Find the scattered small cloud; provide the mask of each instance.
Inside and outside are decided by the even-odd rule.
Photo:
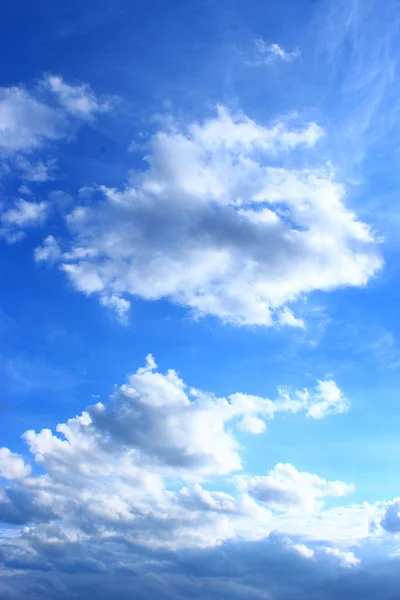
[[[253,40],[253,57],[246,62],[251,66],[256,67],[266,65],[271,65],[277,62],[291,62],[297,59],[301,56],[300,50],[297,48],[291,51],[286,51],[278,43],[267,43],[261,38]]]
[[[51,263],[55,262],[60,258],[61,254],[61,250],[57,241],[54,237],[50,235],[45,238],[41,246],[35,248],[34,253],[34,258],[36,262],[46,262]]]
[[[91,119],[96,113],[109,111],[112,107],[112,103],[111,99],[99,98],[88,84],[83,84],[73,85],[66,83],[61,76],[48,75],[44,80],[44,84],[57,98],[61,105],[66,111],[69,114],[81,119]]]
[[[3,236],[7,241],[12,242],[22,238],[25,229],[39,226],[43,224],[49,215],[49,205],[46,201],[40,202],[30,201],[20,198],[13,202],[13,204],[0,213],[0,236]]]
[[[37,183],[41,183],[55,179],[55,171],[57,162],[55,158],[49,158],[45,160],[30,161],[25,156],[19,155],[15,161],[14,166],[20,173],[21,178],[27,181]]]

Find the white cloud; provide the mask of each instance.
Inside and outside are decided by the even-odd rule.
[[[315,551],[304,544],[293,544],[292,547],[299,555],[307,559],[313,558],[315,555]]]
[[[317,394],[313,402],[310,406],[307,413],[311,418],[318,419],[323,418],[330,414],[339,414],[348,411],[348,401],[343,395],[341,391],[333,380],[319,381],[317,387]]]
[[[259,476],[248,478],[240,476],[236,477],[237,486],[255,499],[276,510],[285,511],[292,509],[314,512],[323,504],[323,498],[331,496],[345,496],[354,490],[353,486],[340,481],[328,481],[321,478],[316,475],[305,472],[299,472],[292,464],[278,464],[265,476]]]
[[[110,308],[116,312],[119,319],[121,323],[126,324],[127,322],[127,314],[132,304],[127,300],[116,295],[112,295],[110,296],[102,296],[100,300],[102,305]]]
[[[2,447],[4,448],[0,448],[0,476],[10,480],[14,480],[22,479],[30,475],[31,470],[29,466],[25,464],[23,459],[20,455],[13,453],[7,448]]]
[[[42,202],[38,203],[25,200],[20,198],[15,201],[12,207],[1,213],[0,217],[2,224],[7,226],[28,227],[35,226],[44,222],[47,216],[49,207],[47,202]]]
[[[263,39],[259,38],[259,39],[254,40],[254,56],[248,63],[249,65],[254,66],[271,65],[277,61],[290,62],[300,57],[301,54],[298,48],[290,52],[284,50],[279,44],[275,43],[267,44]]]
[[[279,324],[288,326],[304,328],[305,324],[303,320],[294,316],[292,311],[288,307],[284,307],[284,308],[278,315]]]
[[[42,225],[49,215],[49,202],[38,202],[30,201],[20,198],[15,200],[12,206],[0,213],[0,236],[4,236],[7,241],[12,242],[22,238],[24,234],[23,230],[27,228],[36,227]]]
[[[322,550],[329,556],[336,558],[343,566],[348,567],[355,567],[360,564],[360,560],[355,556],[353,552],[346,551],[342,551],[337,548],[327,547]]]
[[[108,111],[111,106],[110,101],[99,99],[88,84],[72,85],[68,84],[59,76],[50,75],[45,80],[45,84],[57,97],[60,103],[68,113],[76,117],[86,119],[90,119],[95,113]]]
[[[237,478],[240,492],[235,495],[202,487],[200,483],[219,475],[227,475],[242,468],[239,443],[235,434],[235,426],[258,435],[266,428],[262,418],[272,419],[277,411],[293,411],[293,403],[279,397],[276,401],[243,394],[233,394],[227,398],[220,398],[186,386],[173,369],[164,374],[159,373],[153,357],[149,354],[145,365],[128,378],[128,382],[115,390],[107,404],[98,402],[81,414],[57,426],[55,434],[46,428],[39,432],[27,431],[23,436],[44,474],[31,477],[18,457],[4,450],[2,456],[10,475],[13,456],[13,472],[24,478],[14,507],[13,498],[16,492],[6,487],[0,507],[0,519],[21,523],[37,520],[45,522],[62,517],[62,528],[104,536],[116,531],[147,546],[171,548],[214,545],[239,536],[249,539],[260,539],[279,527],[270,509],[264,505],[267,484],[275,489],[274,499],[282,504],[282,509],[297,505],[319,512],[323,505],[318,501],[326,495],[343,495],[352,489],[342,482],[328,482],[308,473],[299,473],[290,465],[277,465],[266,478]],[[258,499],[256,488],[262,484],[264,496]],[[321,527],[321,520],[315,530]]]
[[[147,160],[149,167],[147,171],[133,175],[128,186],[121,190],[100,187],[103,200],[76,207],[66,218],[70,233],[69,250],[60,265],[78,290],[105,298],[102,303],[119,307],[117,300],[134,295],[149,300],[165,298],[188,307],[197,315],[212,315],[224,321],[244,325],[285,325],[304,327],[304,323],[287,305],[315,290],[330,291],[340,286],[364,286],[382,265],[372,233],[343,203],[346,190],[334,180],[332,168],[286,170],[275,163],[292,148],[312,148],[324,132],[315,124],[294,127],[287,121],[281,121],[268,128],[253,121],[241,113],[233,114],[220,106],[217,116],[202,123],[193,123],[184,131],[174,128],[157,134],[153,137]]]
[[[309,418],[320,419],[330,415],[340,414],[346,412],[349,408],[349,402],[333,379],[318,380],[315,390],[312,392],[306,388],[302,390],[298,390],[293,393],[288,389],[284,387],[280,388],[279,392],[280,396],[279,399],[275,404],[276,410],[282,410],[290,412],[297,412],[304,410]]]
[[[0,470],[11,482],[0,488],[0,520],[13,526],[0,528],[0,562],[3,574],[11,576],[18,597],[27,597],[21,591],[18,573],[27,574],[32,588],[33,572],[49,573],[57,582],[63,573],[76,574],[67,581],[80,581],[80,575],[102,576],[101,585],[110,597],[108,586],[135,573],[135,581],[156,580],[163,574],[174,578],[186,562],[192,579],[194,562],[204,587],[208,580],[235,580],[243,575],[247,588],[240,587],[237,597],[266,598],[275,588],[271,578],[280,564],[284,575],[279,577],[280,585],[296,572],[291,590],[297,589],[300,575],[308,581],[308,591],[315,576],[319,587],[323,573],[330,585],[346,570],[346,575],[363,568],[360,561],[380,538],[366,540],[371,507],[363,505],[323,506],[326,498],[344,496],[352,492],[352,485],[339,481],[330,481],[311,473],[298,471],[292,464],[278,464],[262,477],[236,476],[237,488],[232,490],[232,481],[218,477],[241,467],[240,447],[235,435],[235,427],[244,418],[262,415],[271,419],[277,410],[307,411],[304,393],[299,393],[294,400],[280,394],[275,402],[244,394],[236,394],[223,398],[187,387],[174,371],[159,374],[153,356],[148,356],[145,366],[129,377],[126,384],[115,389],[108,404],[95,404],[81,414],[57,426],[56,431],[25,432],[24,437],[41,471],[33,475],[20,456],[5,449],[0,449]],[[66,594],[84,598],[77,589],[66,584]],[[193,597],[192,589],[186,586],[178,597]],[[261,583],[259,578],[266,568],[269,574]],[[254,572],[263,595],[258,595]],[[115,590],[113,597],[126,597]],[[47,598],[41,587],[39,598]],[[212,590],[209,597],[219,597]]]
[[[98,113],[111,109],[111,102],[98,98],[87,84],[73,86],[64,82],[62,78],[50,75],[39,82],[29,90],[21,86],[7,87],[0,87],[0,166],[5,173],[17,172],[19,177],[28,181],[43,183],[54,178],[56,160],[51,157],[42,158],[37,156],[39,152],[52,143],[70,137],[82,120],[90,120]],[[20,220],[23,226],[32,226],[43,221],[39,214],[39,207],[43,208],[45,203],[36,204],[18,200],[16,209],[12,209],[2,214],[2,220],[7,226],[0,233],[9,242],[15,242],[24,237],[23,232],[16,229]],[[6,228],[12,225],[12,229]]]
[[[110,110],[111,104],[103,101],[98,98],[87,84],[73,86],[68,84],[60,77],[50,75],[39,82],[40,83],[29,91],[22,86],[6,87],[0,88],[0,149],[9,153],[22,152],[26,153],[38,148],[47,142],[54,141],[66,136],[70,127],[70,117],[81,119],[88,119],[96,113]],[[58,105],[54,106],[54,96]],[[47,96],[46,92],[50,93],[51,98]]]
[[[56,239],[50,235],[45,238],[43,242],[42,246],[35,248],[34,253],[34,257],[35,261],[39,262],[43,261],[50,262],[54,262],[58,260],[61,255],[61,250]]]
[[[257,417],[246,415],[238,422],[238,429],[243,430],[241,431],[249,432],[253,434],[261,434],[266,430],[266,426],[265,421]]]
[[[27,151],[37,148],[46,142],[61,138],[65,133],[67,123],[64,112],[40,101],[22,87],[13,87],[9,88],[0,88],[0,149],[11,152],[20,151]]]

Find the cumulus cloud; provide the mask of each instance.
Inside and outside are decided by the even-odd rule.
[[[118,296],[113,294],[109,296],[105,295],[101,296],[100,301],[103,306],[110,308],[115,311],[121,323],[127,323],[127,314],[132,304],[127,300]]]
[[[20,198],[13,202],[13,204],[0,213],[0,235],[4,237],[10,242],[16,241],[24,235],[23,230],[27,228],[36,227],[43,224],[49,214],[49,203],[44,201],[39,202],[30,201]]]
[[[339,550],[338,548],[327,547],[322,550],[328,555],[336,558],[340,561],[343,566],[348,567],[354,567],[360,564],[360,560],[355,556],[353,552],[347,552]]]
[[[346,412],[349,407],[349,402],[333,379],[328,379],[318,381],[315,391],[311,392],[307,389],[296,391],[292,395],[288,389],[280,388],[280,394],[282,406],[286,406],[289,411],[296,412],[302,409],[306,410],[307,416],[314,419],[320,419],[333,414],[340,414]]]
[[[57,456],[57,470],[61,469],[60,456],[65,458],[65,471],[72,467],[69,461],[73,460],[75,470],[79,467],[80,443],[83,437],[86,441],[86,449],[92,454],[129,448],[136,462],[146,466],[178,470],[192,479],[214,474],[226,474],[241,468],[239,446],[232,430],[233,425],[248,433],[259,434],[265,430],[265,419],[274,419],[275,413],[307,411],[314,401],[309,391],[295,392],[294,400],[281,391],[276,401],[236,392],[227,398],[216,398],[211,394],[188,387],[173,369],[164,374],[159,373],[153,357],[149,355],[144,366],[128,377],[128,381],[114,392],[108,404],[98,403],[90,407],[80,416],[57,427],[65,439],[61,440],[46,429],[39,433],[28,431],[24,436],[39,462],[44,462],[48,469]]]
[[[175,600],[182,598],[224,598],[264,600],[293,598],[307,600],[310,596],[317,600],[333,600],[339,596],[348,600],[366,598],[366,591],[386,600],[393,596],[399,576],[391,577],[380,574],[378,569],[350,569],[344,566],[338,557],[318,550],[313,557],[303,555],[278,535],[259,542],[230,544],[219,548],[170,553],[143,553],[136,545],[125,549],[119,547],[116,556],[117,543],[104,541],[102,546],[81,542],[71,535],[57,543],[48,544],[42,539],[36,539],[35,552],[29,548],[19,548],[14,542],[13,555],[4,560],[7,577],[3,577],[0,589],[10,591],[6,598],[30,597],[34,600],[49,600],[73,597],[82,600],[88,596],[88,590],[100,600],[105,600],[111,596],[119,600],[128,600],[135,589],[135,596],[141,600],[160,597]],[[351,596],[346,594],[350,588]]]
[[[48,204],[44,202],[37,203],[18,198],[10,208],[1,213],[1,221],[4,225],[24,227],[35,226],[41,223],[45,220],[48,210]]]
[[[0,560],[4,572],[11,577],[16,594],[23,598],[29,573],[30,596],[36,598],[31,583],[45,581],[38,589],[37,598],[83,598],[89,586],[93,593],[98,577],[103,577],[102,589],[119,599],[125,598],[120,582],[132,576],[144,585],[143,598],[152,597],[144,582],[162,579],[164,589],[172,585],[170,598],[193,597],[193,564],[203,589],[207,578],[215,582],[205,597],[229,596],[263,598],[268,594],[282,600],[298,588],[300,573],[307,579],[309,591],[313,576],[320,587],[321,577],[341,577],[342,570],[352,574],[362,567],[360,561],[362,538],[367,535],[370,512],[364,505],[347,505],[329,509],[323,504],[326,498],[350,495],[354,487],[344,482],[326,480],[315,474],[298,471],[292,464],[278,464],[261,477],[238,475],[232,480],[220,477],[236,472],[242,467],[241,450],[235,431],[260,434],[265,419],[272,419],[277,412],[307,412],[311,394],[304,391],[289,395],[280,391],[275,401],[239,393],[223,398],[187,386],[174,370],[159,373],[153,356],[148,355],[146,364],[129,377],[125,384],[114,390],[108,403],[89,406],[83,413],[57,426],[56,430],[27,431],[23,436],[40,471],[34,475],[21,456],[3,448],[0,452],[0,470],[7,481],[0,489],[0,519],[14,527],[0,529]],[[278,564],[287,573],[298,573],[287,589],[282,583],[287,577],[278,576]],[[271,576],[261,582],[259,576],[266,570],[278,578],[275,585]],[[176,577],[181,577],[182,592],[175,591]],[[32,577],[33,572],[50,575],[44,580]],[[1,581],[0,591],[6,598],[9,590]],[[186,572],[190,573],[190,586],[186,580]]]
[[[307,415],[312,418],[317,419],[323,418],[329,414],[339,414],[347,411],[348,407],[348,401],[343,395],[341,391],[333,380],[318,381],[316,398],[313,403],[309,406]]]
[[[243,431],[248,432],[255,434],[259,434],[263,433],[266,429],[265,421],[257,417],[249,415],[245,415],[239,422],[237,428]]]
[[[47,143],[61,138],[68,134],[71,122],[70,117],[81,119],[87,119],[93,116],[96,112],[108,110],[111,104],[101,101],[87,84],[73,86],[64,82],[61,77],[50,75],[41,80],[36,87],[29,90],[21,86],[7,87],[0,88],[0,151],[11,153],[20,152],[27,153]]]
[[[68,84],[59,76],[49,75],[44,82],[48,89],[56,95],[58,100],[65,110],[70,114],[80,118],[87,119],[92,118],[95,113],[108,111],[111,106],[110,100],[103,99],[99,99],[88,84],[72,85]]]
[[[277,510],[285,510],[292,508],[313,512],[320,506],[323,498],[331,496],[338,497],[347,495],[354,491],[354,486],[338,481],[327,481],[313,474],[305,472],[299,472],[292,464],[278,464],[265,476],[259,476],[251,478],[241,477],[235,478],[240,489],[245,490],[255,499]]]
[[[153,136],[147,157],[148,170],[131,176],[129,184],[123,189],[98,188],[101,198],[78,206],[66,217],[70,237],[63,242],[69,249],[60,259],[60,266],[77,289],[87,294],[98,294],[103,304],[113,307],[124,316],[128,308],[127,295],[148,300],[167,299],[190,308],[194,316],[211,315],[224,321],[242,325],[270,325],[304,327],[306,323],[288,306],[314,290],[330,291],[340,286],[363,286],[382,267],[373,234],[344,204],[345,188],[336,182],[330,167],[289,170],[278,165],[286,153],[298,148],[312,149],[324,133],[315,123],[293,125],[290,121],[280,121],[266,128],[241,113],[234,114],[219,106],[217,116],[202,123],[193,123],[183,130],[176,126]]]
[[[271,512],[256,492],[256,483],[244,478],[240,494],[233,495],[225,491],[213,491],[202,486],[212,477],[230,474],[242,468],[239,443],[235,433],[236,427],[250,434],[261,434],[265,429],[264,419],[272,419],[277,412],[307,411],[307,404],[295,404],[287,397],[272,400],[238,393],[222,399],[187,386],[174,370],[170,370],[165,374],[158,372],[154,358],[149,354],[145,365],[129,376],[127,383],[115,389],[107,404],[98,402],[79,415],[58,426],[56,434],[45,428],[41,432],[27,431],[23,436],[35,460],[43,469],[44,475],[32,476],[21,458],[4,448],[0,454],[6,478],[21,480],[19,487],[5,487],[1,519],[28,523],[42,513],[44,522],[62,515],[64,527],[83,532],[82,535],[105,535],[117,530],[150,547],[211,546],[239,535],[251,539],[259,539],[269,534],[273,525]],[[299,473],[290,465],[277,465],[263,481],[264,489],[274,479],[283,499],[293,494],[294,502],[306,506],[307,502],[318,512],[322,506],[315,501],[326,495],[343,495],[351,491],[350,487],[338,482],[327,482],[309,474]],[[166,481],[187,482],[185,487],[175,486],[176,490],[167,490]],[[13,509],[11,499],[17,493],[19,510]],[[25,522],[22,507],[26,504]]]
[[[293,544],[292,547],[299,555],[305,558],[313,558],[315,555],[315,551],[304,544]]]
[[[74,85],[67,84],[61,77],[50,75],[41,80],[29,90],[22,86],[6,87],[0,88],[0,164],[5,173],[17,173],[23,180],[40,183],[53,179],[56,166],[56,158],[40,156],[40,151],[54,142],[70,136],[82,120],[91,120],[97,113],[109,110],[113,104],[109,101],[98,98],[88,84]],[[43,202],[37,203],[17,198],[13,206],[4,210],[0,217],[2,227],[0,233],[9,242],[19,241],[24,235],[22,229],[42,224],[47,214],[48,203]],[[122,302],[110,301],[109,305],[114,306],[116,310],[121,312]]]
[[[386,509],[380,524],[383,528],[385,530],[390,533],[395,534],[400,533],[400,499],[397,498],[390,502]]]
[[[44,523],[52,519],[55,519],[57,515],[51,510],[51,498],[45,491],[44,493],[39,490],[32,492],[22,487],[10,487],[5,489],[0,488],[0,522],[16,525],[23,525],[29,522],[34,523]]]
[[[29,465],[26,465],[23,459],[20,455],[13,453],[7,448],[2,447],[4,448],[0,448],[0,476],[10,480],[17,479],[21,479],[28,476],[31,471]]]
[[[50,235],[45,238],[42,245],[34,249],[34,257],[35,261],[39,262],[43,261],[48,262],[54,262],[59,259],[61,255],[61,251],[57,241],[54,237]]]
[[[274,562],[301,570],[309,563],[338,574],[359,559],[349,546],[363,534],[363,523],[367,521],[365,506],[343,506],[340,511],[325,508],[323,498],[351,493],[353,486],[337,481],[328,481],[310,473],[299,472],[293,465],[275,465],[266,477],[237,479],[234,487],[230,475],[242,469],[241,449],[237,435],[262,434],[265,430],[265,420],[272,420],[278,412],[306,413],[314,393],[279,391],[275,400],[239,393],[224,398],[187,386],[175,371],[159,372],[154,358],[149,355],[144,366],[128,377],[126,384],[115,388],[108,403],[97,402],[78,415],[57,426],[56,430],[26,431],[23,437],[40,471],[34,475],[21,457],[6,449],[0,450],[0,464],[6,483],[0,489],[0,520],[7,525],[0,530],[0,564],[12,580],[16,597],[26,594],[25,575],[30,574],[29,595],[35,599],[34,585],[40,581],[36,598],[84,597],[89,585],[92,594],[98,577],[102,577],[102,591],[113,589],[113,597],[124,599],[120,583],[133,575],[140,581],[163,580],[163,593],[176,577],[182,577],[182,595],[171,591],[170,597],[194,597],[185,577],[185,564],[195,564],[204,589],[204,576],[219,581],[217,588],[208,588],[212,597],[223,596],[265,598],[265,583],[260,587],[252,578],[248,566],[262,553],[264,563],[275,572]],[[241,574],[237,589],[223,583],[232,579],[230,568]],[[143,598],[151,597],[151,589],[144,584]],[[33,573],[49,574],[49,579],[36,578]],[[10,590],[1,581],[0,591],[3,595]]]
[[[12,87],[10,88],[0,88],[0,149],[7,152],[24,151],[29,151],[42,145],[43,143],[61,138],[65,133],[67,124],[65,112],[41,101],[22,87]]]

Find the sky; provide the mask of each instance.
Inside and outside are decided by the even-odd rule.
[[[399,390],[400,384],[400,204],[400,0],[217,0],[98,0],[32,3],[25,0],[4,0],[0,6],[0,385],[0,600],[167,599],[342,600],[397,599],[400,582]]]

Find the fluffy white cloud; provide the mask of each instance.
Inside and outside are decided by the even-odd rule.
[[[118,296],[113,294],[114,295],[106,296],[103,295],[100,299],[101,304],[115,311],[121,323],[127,323],[127,314],[132,304],[127,300]]]
[[[57,241],[52,235],[47,236],[43,242],[42,246],[35,248],[34,255],[35,261],[39,262],[43,261],[48,262],[54,262],[59,259],[61,255],[61,251]]]
[[[13,577],[14,588],[19,590],[18,573],[51,572],[59,584],[62,573],[74,573],[73,582],[82,573],[106,576],[135,573],[149,576],[153,569],[179,564],[193,551],[196,564],[217,546],[222,553],[245,544],[264,543],[274,561],[307,561],[339,570],[352,561],[348,546],[364,532],[360,525],[365,519],[365,507],[345,507],[337,514],[323,507],[321,499],[329,495],[344,495],[352,487],[340,482],[330,482],[308,473],[299,473],[292,465],[277,465],[265,479],[280,503],[278,512],[254,494],[255,479],[242,478],[242,489],[232,489],[232,482],[220,477],[241,468],[240,446],[235,434],[235,427],[256,435],[265,430],[265,419],[272,419],[277,412],[307,413],[313,394],[305,391],[294,393],[293,398],[281,390],[275,401],[239,393],[223,398],[188,387],[173,370],[160,374],[153,357],[148,355],[145,365],[128,378],[127,384],[115,389],[108,404],[96,403],[81,414],[56,427],[56,434],[46,428],[40,432],[28,431],[23,435],[42,474],[33,475],[20,457],[4,449],[0,454],[8,478],[19,479],[0,489],[0,520],[13,525],[13,529],[0,529],[0,563],[6,573]],[[252,585],[239,588],[239,597],[258,597]],[[47,591],[40,587],[39,596],[46,598]],[[328,548],[339,551],[329,554]]]
[[[2,224],[7,226],[28,227],[35,226],[42,223],[47,217],[49,206],[47,202],[40,202],[38,203],[20,198],[14,202],[12,206],[0,214],[0,217]]]
[[[279,391],[279,399],[275,404],[275,410],[281,410],[289,412],[297,412],[304,410],[309,418],[318,419],[324,418],[329,415],[340,414],[346,412],[349,408],[349,402],[333,379],[318,380],[315,390],[311,391],[306,388],[292,392],[287,388],[282,387]]]
[[[117,301],[127,295],[153,300],[165,298],[188,307],[197,315],[211,315],[235,324],[304,326],[304,322],[287,306],[313,290],[331,290],[341,286],[358,286],[366,284],[382,265],[372,233],[343,203],[346,190],[334,180],[331,168],[288,170],[277,165],[282,154],[299,147],[312,148],[324,132],[314,123],[296,127],[288,121],[280,121],[267,128],[240,113],[234,114],[219,106],[217,116],[202,123],[192,123],[184,132],[176,127],[154,135],[147,158],[148,171],[131,175],[130,183],[122,190],[100,187],[102,199],[76,207],[66,218],[71,239],[65,241],[67,249],[59,264],[77,289],[87,294],[98,293],[103,303],[125,314],[129,305]]]
[[[319,381],[317,387],[317,394],[313,403],[310,404],[307,415],[312,418],[317,419],[323,418],[329,414],[337,414],[345,412],[348,408],[348,401],[343,395],[341,391],[333,380]]]
[[[146,466],[177,471],[191,479],[213,474],[225,474],[241,468],[238,443],[232,431],[232,425],[252,434],[261,434],[265,429],[265,419],[273,419],[277,412],[308,412],[314,401],[312,393],[305,391],[294,393],[294,401],[282,389],[276,401],[236,392],[227,398],[216,398],[211,394],[187,387],[175,371],[171,370],[164,375],[158,372],[153,357],[148,355],[146,365],[128,378],[128,382],[116,390],[107,405],[98,403],[88,408],[85,413],[57,427],[66,439],[62,440],[45,430],[39,433],[27,432],[25,437],[37,459],[45,464],[48,470],[56,459],[58,471],[71,468],[70,460],[73,460],[74,468],[79,469],[80,462],[85,459],[81,446],[83,438],[90,456],[129,448],[133,462]]]
[[[285,410],[293,412],[297,412],[301,410],[305,410],[308,417],[315,419],[321,419],[329,415],[345,413],[349,407],[349,402],[333,379],[325,379],[318,382],[315,391],[311,392],[307,389],[296,391],[292,394],[287,388],[280,388],[280,405]]]
[[[340,561],[343,566],[348,567],[354,567],[360,564],[360,560],[355,556],[353,552],[348,552],[339,550],[338,548],[327,547],[322,550],[328,555],[336,558]]]
[[[305,558],[313,558],[315,555],[315,551],[304,544],[293,544],[292,547],[299,555]]]
[[[264,419],[272,419],[277,412],[307,410],[307,403],[280,395],[276,401],[237,393],[223,399],[188,387],[173,369],[161,375],[152,356],[148,356],[145,366],[129,377],[127,383],[114,390],[108,404],[96,403],[81,414],[58,426],[56,435],[46,428],[40,432],[28,431],[23,435],[34,458],[44,471],[44,475],[32,476],[20,457],[4,449],[1,455],[7,477],[22,477],[21,488],[5,488],[0,506],[0,519],[16,523],[41,520],[62,519],[64,528],[102,537],[119,533],[142,544],[157,547],[211,546],[239,536],[248,539],[261,539],[278,525],[269,509],[261,503],[266,499],[257,497],[256,482],[242,478],[242,490],[235,495],[222,491],[211,491],[199,484],[212,477],[229,474],[242,468],[239,444],[235,434],[235,426],[254,435],[265,430]],[[352,489],[341,482],[327,482],[314,475],[299,473],[289,465],[277,465],[267,478],[260,478],[265,488],[273,480],[280,491],[280,499],[293,496],[292,502],[320,511],[321,505],[316,500],[326,495],[343,495]],[[53,525],[43,525],[43,536],[48,528]],[[173,481],[172,490],[166,486]],[[180,487],[185,480],[188,485]]]
[[[246,492],[255,499],[277,510],[299,509],[303,511],[314,512],[321,506],[323,498],[331,496],[337,497],[348,495],[354,490],[354,486],[338,481],[328,481],[321,478],[316,475],[305,472],[299,472],[292,464],[277,464],[267,475],[248,478],[237,476],[236,481],[240,489]]]
[[[237,428],[243,431],[248,432],[255,434],[259,434],[263,433],[266,429],[266,425],[264,421],[260,418],[249,415],[245,415],[238,423]]]
[[[45,142],[58,139],[64,135],[67,123],[64,112],[45,103],[36,98],[22,87],[13,87],[9,88],[0,88],[0,149],[7,152],[28,151],[38,147]]]
[[[51,574],[50,589],[39,587],[37,598],[69,597],[73,592],[79,600],[85,592],[69,586],[83,576],[104,577],[102,585],[108,592],[114,584],[134,573],[137,581],[157,580],[164,573],[169,583],[187,561],[192,578],[194,563],[205,586],[205,574],[223,581],[244,576],[236,597],[265,598],[265,590],[276,595],[271,573],[277,573],[278,563],[286,574],[278,578],[284,599],[289,592],[282,584],[296,569],[310,582],[315,576],[319,586],[322,573],[331,582],[344,571],[351,574],[362,568],[360,560],[367,542],[370,509],[362,504],[329,508],[324,506],[324,498],[343,496],[352,492],[352,486],[341,481],[328,481],[314,474],[299,471],[291,464],[278,464],[264,477],[237,476],[232,480],[218,477],[241,468],[240,448],[234,427],[257,433],[266,418],[272,419],[278,411],[307,413],[312,394],[302,391],[291,396],[281,391],[275,401],[239,393],[223,398],[187,387],[174,371],[159,373],[153,358],[149,355],[145,365],[129,377],[127,383],[115,389],[108,404],[97,403],[52,431],[26,432],[24,437],[35,460],[40,466],[40,474],[33,474],[22,458],[6,449],[0,449],[1,476],[11,480],[0,488],[0,520],[14,526],[0,529],[0,563],[5,574],[11,577],[17,596],[24,597],[24,574],[29,574],[32,591],[32,573]],[[270,576],[262,584],[251,575],[263,573],[266,568]],[[185,587],[177,597],[193,597],[192,588]],[[4,585],[5,577],[0,583],[0,594],[9,590]],[[125,598],[116,587],[114,597]],[[63,574],[73,574],[73,578],[63,580]],[[297,589],[297,575],[290,590]]]
[[[22,86],[6,87],[0,88],[0,150],[9,153],[21,152],[25,153],[36,149],[45,143],[53,141],[65,136],[68,132],[70,121],[70,117],[88,119],[97,112],[108,110],[111,105],[98,99],[88,84],[73,86],[68,84],[60,77],[50,75],[42,80],[36,87],[29,91]]]
[[[110,110],[111,104],[109,100],[103,100],[99,99],[88,84],[74,85],[67,84],[60,76],[49,75],[45,80],[45,84],[57,97],[60,103],[68,113],[77,117],[86,119],[90,119],[96,113]]]
[[[288,307],[284,307],[284,309],[279,313],[278,317],[278,321],[280,325],[286,325],[290,326],[295,327],[305,328],[304,320],[299,318],[295,317],[293,313]]]
[[[103,112],[111,108],[111,103],[98,98],[87,84],[73,86],[66,83],[59,77],[49,76],[39,81],[30,91],[21,86],[0,88],[0,166],[5,173],[17,173],[19,177],[28,181],[41,183],[53,179],[56,160],[50,157],[42,158],[38,153],[42,148],[50,143],[70,135],[82,119],[89,120],[98,112]],[[9,242],[19,241],[24,235],[22,229],[42,224],[48,213],[48,202],[29,202],[23,199],[17,199],[12,207],[4,209],[0,216],[1,226],[0,234]],[[111,293],[107,304],[121,314],[126,301],[115,299]],[[48,255],[50,260],[54,260],[54,251]],[[37,253],[44,260],[45,252]]]
[[[17,479],[21,479],[28,476],[31,471],[29,465],[26,465],[23,459],[20,455],[13,453],[7,448],[2,447],[4,448],[0,448],[0,476],[10,480]]]
[[[49,214],[49,203],[44,201],[40,202],[29,201],[19,198],[9,207],[0,213],[0,236],[4,236],[7,241],[12,242],[16,241],[22,238],[24,234],[23,230],[27,228],[36,227],[43,224]]]

